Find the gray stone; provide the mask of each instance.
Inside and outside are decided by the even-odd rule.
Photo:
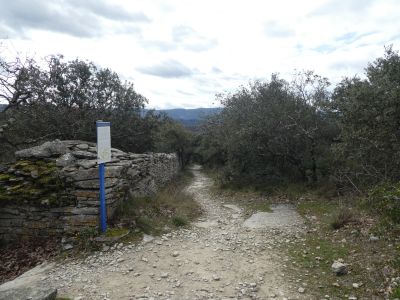
[[[305,291],[306,290],[302,287],[299,287],[298,290],[299,293],[304,293]]]
[[[87,150],[89,149],[89,145],[85,143],[80,144],[76,145],[77,148],[81,150]]]
[[[286,224],[291,224],[291,226],[302,227],[304,224],[304,222],[300,215],[297,213],[293,206],[284,204],[278,204],[276,205],[271,205],[272,212],[258,212],[254,214],[243,223],[243,227],[254,229],[271,228],[283,228],[289,226]]]
[[[67,251],[73,249],[73,245],[68,243],[64,244],[62,244],[62,246],[63,250]]]
[[[339,261],[334,261],[331,267],[332,271],[338,276],[347,274],[348,270],[347,269],[347,265]]]
[[[0,300],[27,300],[25,299],[34,300],[52,300],[56,299],[57,293],[57,289],[49,287],[41,286],[30,286],[26,287],[20,287],[16,289],[0,291]]]
[[[238,206],[231,204],[224,204],[223,207],[233,210],[235,212],[240,213],[242,211],[241,208],[238,207]]]
[[[99,211],[98,207],[84,207],[80,208],[73,208],[71,212],[72,214],[79,215],[99,215]]]
[[[92,168],[97,165],[97,160],[80,160],[76,163],[80,166],[86,169]]]
[[[97,159],[97,154],[87,151],[77,150],[79,151],[73,151],[73,155],[78,158],[81,159]]]
[[[95,180],[91,180],[77,181],[75,182],[75,186],[79,188],[96,189],[100,188],[99,187],[99,180],[97,179],[93,179]],[[105,181],[105,187],[112,187],[116,185],[119,181],[119,179],[113,178],[106,178]]]
[[[54,268],[54,264],[50,264],[44,263],[36,267],[25,273],[13,280],[0,285],[0,300],[18,300],[22,299],[24,300],[28,299],[35,300],[51,300],[56,299],[57,293],[57,289],[47,286],[42,283],[42,276],[50,269]]]
[[[84,170],[80,169],[73,172],[68,173],[67,176],[71,178],[74,181],[79,181],[93,179],[98,179],[99,177],[99,172],[98,168],[90,168]],[[123,167],[119,166],[111,166],[105,168],[105,178],[119,178],[123,169]]]
[[[150,235],[144,234],[143,233],[143,238],[142,243],[145,244],[153,241],[154,239],[154,237]]]
[[[56,166],[63,167],[70,166],[74,164],[76,160],[72,153],[67,153],[63,155],[56,159]]]
[[[49,157],[62,155],[66,153],[68,149],[64,143],[58,140],[54,140],[56,141],[49,142],[45,142],[44,144],[30,148],[21,150],[16,152],[15,154],[17,158],[47,158]]]
[[[370,241],[373,242],[379,241],[379,237],[371,235],[369,238]]]

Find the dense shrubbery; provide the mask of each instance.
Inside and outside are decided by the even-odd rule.
[[[389,223],[393,223],[400,224],[400,183],[390,184],[386,183],[376,186],[369,191],[365,201],[369,208],[373,210],[376,214],[384,215]]]
[[[256,183],[260,181],[270,183],[298,180],[316,182],[318,178],[326,175],[329,170],[330,145],[337,132],[337,128],[326,109],[329,100],[328,83],[326,79],[309,72],[298,73],[293,82],[288,83],[274,74],[268,82],[256,82],[247,87],[243,87],[235,93],[222,96],[223,111],[218,115],[214,117],[206,124],[201,147],[204,163],[223,165],[228,179],[245,182]]]
[[[345,78],[330,92],[329,81],[311,72],[298,73],[291,82],[280,79],[277,75],[273,75],[269,81],[252,83],[247,87],[242,87],[234,93],[220,96],[224,108],[220,114],[211,118],[203,127],[203,133],[199,149],[203,162],[212,166],[217,166],[224,171],[224,181],[236,184],[272,184],[297,181],[310,183],[333,182],[339,190],[348,188],[365,194],[372,185],[386,183],[390,188],[379,187],[369,195],[371,202],[378,206],[377,210],[386,210],[392,221],[400,222],[399,201],[396,194],[398,182],[400,178],[400,55],[389,46],[384,56],[369,64],[365,71],[365,78]]]

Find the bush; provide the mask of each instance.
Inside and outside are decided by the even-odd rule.
[[[370,190],[366,199],[366,203],[375,213],[379,214],[385,218],[392,223],[396,224],[400,224],[400,183],[395,183],[391,184],[389,183],[385,183],[376,186]]]
[[[181,227],[187,225],[188,222],[187,221],[184,217],[176,216],[172,218],[172,223],[177,227]]]
[[[333,220],[331,223],[331,227],[336,230],[341,228],[350,223],[355,221],[355,217],[353,212],[347,208],[341,208],[339,212],[335,215]]]
[[[395,288],[391,295],[390,294],[390,299],[400,299],[400,287],[396,287],[398,288]]]

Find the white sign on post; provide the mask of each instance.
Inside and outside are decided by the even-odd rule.
[[[110,126],[110,122],[106,122],[98,121],[96,122],[97,130],[97,154],[98,164],[105,163],[111,161],[111,145]]]

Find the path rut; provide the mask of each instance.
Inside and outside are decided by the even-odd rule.
[[[147,236],[140,245],[118,245],[109,251],[96,253],[83,260],[62,263],[49,271],[42,279],[47,285],[58,288],[59,294],[72,296],[76,299],[256,299],[301,299],[306,297],[298,292],[299,284],[288,280],[284,270],[288,260],[280,250],[283,243],[287,243],[301,234],[303,224],[301,219],[292,208],[284,205],[276,206],[276,211],[265,215],[261,226],[245,226],[241,208],[229,203],[229,199],[219,197],[212,194],[210,188],[214,182],[203,173],[199,167],[194,167],[192,171],[194,175],[193,181],[187,188],[187,192],[192,193],[204,210],[204,215],[188,229],[180,229],[156,238]]]

